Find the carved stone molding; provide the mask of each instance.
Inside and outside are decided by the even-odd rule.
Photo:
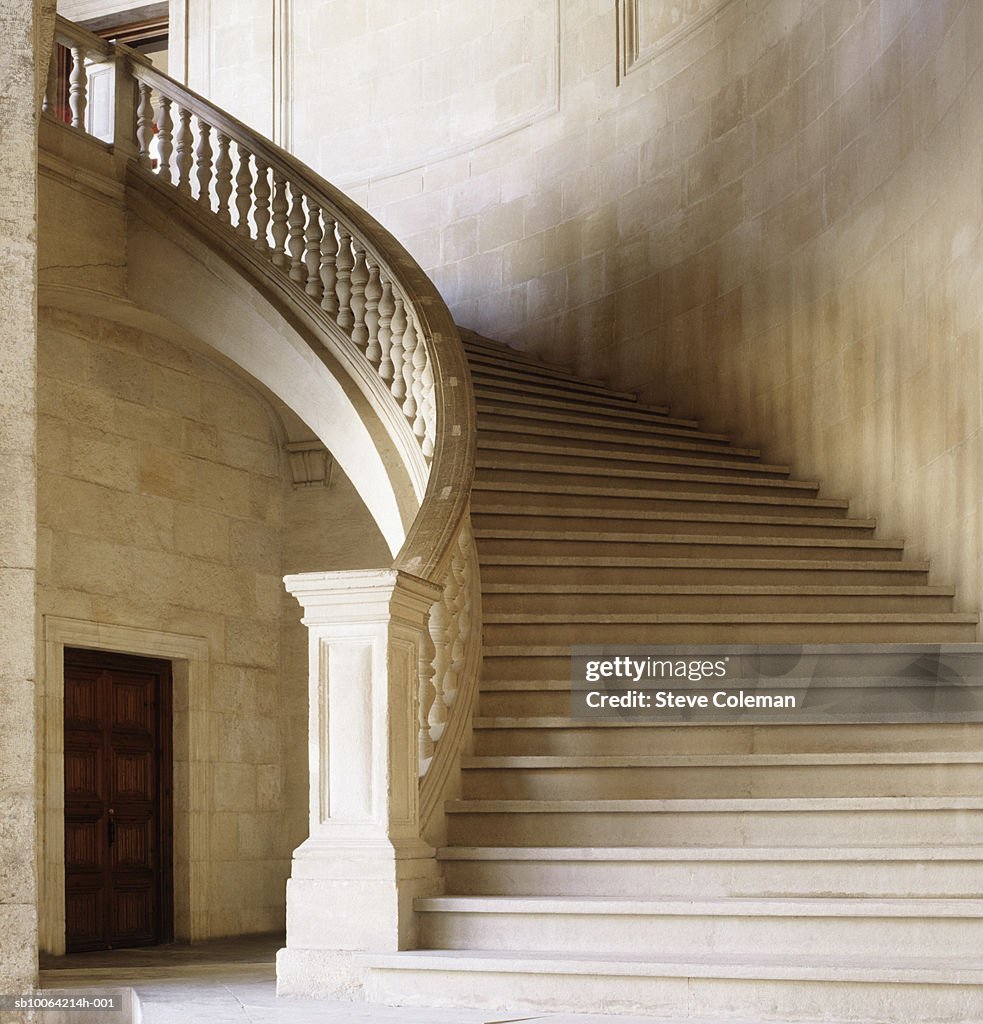
[[[617,0],[617,71],[619,84],[626,76],[699,29],[730,4],[734,0]]]
[[[288,454],[294,489],[300,489],[310,487],[329,487],[333,461],[328,451],[319,440],[313,440],[286,443],[284,447]]]

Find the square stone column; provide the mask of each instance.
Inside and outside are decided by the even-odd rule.
[[[287,589],[302,604],[309,633],[309,692],[310,836],[294,853],[287,893],[287,946],[277,955],[278,992],[358,997],[360,982],[351,962],[353,951],[390,951],[414,947],[413,899],[440,891],[434,850],[420,839],[418,800],[418,713],[421,644],[431,606],[441,591],[434,585],[394,569],[295,574],[284,579]]]

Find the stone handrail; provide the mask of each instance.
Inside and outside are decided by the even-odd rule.
[[[423,808],[433,808],[457,758],[475,684],[480,636],[477,564],[470,527],[468,503],[474,466],[474,416],[468,367],[455,323],[434,285],[395,238],[369,214],[309,168],[235,118],[151,66],[141,55],[120,44],[112,45],[59,17],[44,107],[46,114],[82,133],[94,134],[87,116],[89,73],[94,65],[112,65],[112,110],[99,121],[113,125],[112,147],[128,161],[127,173],[173,188],[178,201],[223,227],[227,244],[260,259],[277,286],[321,328],[325,343],[368,398],[402,458],[421,504],[391,568],[437,586],[440,592],[420,638],[417,732]]]

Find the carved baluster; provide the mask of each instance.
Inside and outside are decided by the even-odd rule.
[[[51,58],[49,63],[42,106],[42,111],[57,115],[56,106],[58,87],[58,69],[60,62],[62,46],[55,41],[52,48]]]
[[[143,82],[138,82],[137,126],[136,133],[138,152],[138,160],[141,166],[148,168],[152,167],[152,160],[150,154],[150,148],[154,138],[153,127],[154,112],[151,98],[152,90],[150,86]]]
[[[435,422],[435,410],[433,366],[429,353],[424,348],[424,363],[421,373],[421,397],[419,403],[423,429],[421,448],[426,459],[432,458],[434,450]],[[423,348],[422,343],[418,350]]]
[[[338,228],[339,242],[338,253],[336,261],[336,291],[338,302],[337,322],[339,327],[349,332],[354,324],[351,306],[351,274],[354,263],[351,246],[351,235],[343,225],[339,224]]]
[[[85,131],[85,116],[87,101],[87,73],[85,65],[85,53],[83,49],[73,45],[70,49],[72,64],[69,79],[69,104],[71,115],[71,127]]]
[[[172,182],[171,160],[173,149],[172,133],[173,129],[173,122],[171,114],[172,100],[162,95],[160,99],[160,106],[158,114],[158,150],[159,164],[157,172],[162,179],[168,182]]]
[[[306,279],[305,290],[306,294],[316,301],[320,300],[322,294],[320,272],[322,232],[320,206],[309,197],[308,202],[308,219],[305,237],[306,251],[305,250]]]
[[[435,693],[433,686],[433,660],[435,652],[428,626],[426,624],[421,634],[419,649],[419,685],[418,730],[420,773],[424,773],[433,753],[433,741],[430,731],[429,716]]]
[[[256,162],[255,203],[254,216],[256,232],[256,246],[261,252],[266,253],[269,247],[268,234],[270,219],[270,201],[271,191],[269,181],[269,168],[257,155]]]
[[[456,698],[458,682],[458,669],[454,659],[459,639],[458,601],[460,589],[460,577],[455,568],[460,559],[460,549],[456,543],[447,577],[442,600],[446,610],[447,630],[446,644],[447,654],[446,668],[443,678],[443,696],[445,705],[450,709],[453,705]]]
[[[175,159],[178,177],[177,186],[180,191],[186,194],[190,194],[190,174],[193,163],[192,146],[193,138],[191,128],[191,120],[192,112],[189,108],[178,107],[178,124],[174,139],[175,143]]]
[[[455,635],[451,643],[451,672],[453,676],[455,688],[463,670],[471,628],[471,577],[472,569],[470,520],[466,520],[459,535],[455,552],[452,558],[451,572],[457,581],[457,587],[453,612],[456,629]]]
[[[199,136],[198,145],[196,151],[196,175],[198,183],[198,202],[210,209],[211,205],[211,196],[210,192],[213,169],[212,165],[213,153],[210,141],[211,126],[198,118]]]
[[[369,277],[364,249],[357,243],[352,243],[355,254],[355,261],[351,274],[351,305],[354,322],[352,330],[352,341],[364,350],[368,340],[368,333],[365,323],[365,290]]]
[[[215,162],[217,208],[216,212],[219,220],[226,224],[231,223],[230,202],[232,191],[232,160],[229,148],[230,144],[230,137],[222,132],[217,132],[217,139],[218,151]]]
[[[306,267],[304,261],[304,242],[305,228],[304,195],[296,184],[291,183],[290,188],[292,200],[288,221],[289,238],[288,242],[289,262],[289,276],[292,281],[300,285],[304,284],[306,280]]]
[[[405,388],[402,409],[404,415],[412,424],[415,420],[418,411],[417,404],[417,394],[414,388],[414,358],[418,342],[415,325],[411,314],[407,319],[407,325],[403,337],[403,364],[402,371]]]
[[[382,283],[382,293],[379,300],[378,309],[379,322],[378,327],[379,362],[379,376],[388,384],[393,380],[393,364],[391,356],[392,336],[391,326],[395,307],[392,292],[392,285],[388,278],[383,278]]]
[[[406,394],[405,382],[403,373],[404,357],[404,339],[406,328],[406,321],[403,300],[397,293],[394,297],[394,311],[391,326],[391,358],[393,365],[393,377],[390,389],[395,400],[402,406]]]
[[[235,204],[237,211],[236,233],[247,238],[251,236],[249,220],[249,215],[252,204],[253,183],[250,162],[252,154],[240,141],[237,146],[239,165],[235,176],[236,192]]]
[[[336,289],[337,284],[336,275],[336,265],[338,249],[338,242],[335,232],[335,223],[332,219],[325,217],[321,246],[321,253],[320,276],[322,284],[322,293],[321,306],[331,317],[336,317],[338,313],[338,299]]]
[[[278,267],[285,267],[288,261],[285,251],[285,244],[289,231],[287,221],[288,203],[286,195],[286,180],[282,174],[274,168],[273,175],[274,187],[272,207],[273,264]]]
[[[416,406],[415,414],[412,425],[415,436],[422,441],[425,437],[426,429],[426,405],[428,397],[424,382],[424,374],[428,361],[422,332],[414,320],[415,335],[417,340],[413,354],[412,367],[412,385]]]
[[[448,665],[447,626],[447,611],[442,598],[433,604],[430,615],[429,630],[434,652],[432,664],[433,672],[432,683],[434,694],[428,717],[430,738],[436,743],[440,738],[446,726],[448,715],[448,710],[445,700],[444,684]]]
[[[379,365],[381,353],[381,347],[379,341],[379,325],[380,321],[379,304],[382,294],[379,265],[372,259],[367,257],[367,262],[369,277],[365,287],[365,308],[364,319],[367,336],[366,356],[373,366]]]

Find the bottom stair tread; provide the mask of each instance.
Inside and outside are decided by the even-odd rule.
[[[426,949],[384,954],[357,954],[357,959],[367,967],[400,970],[465,970],[471,972],[621,976],[705,977],[794,980],[852,981],[897,984],[911,983],[983,985],[983,958],[952,958],[843,956],[788,954],[773,956],[751,954],[720,956],[633,956],[626,954],[524,951]]]

